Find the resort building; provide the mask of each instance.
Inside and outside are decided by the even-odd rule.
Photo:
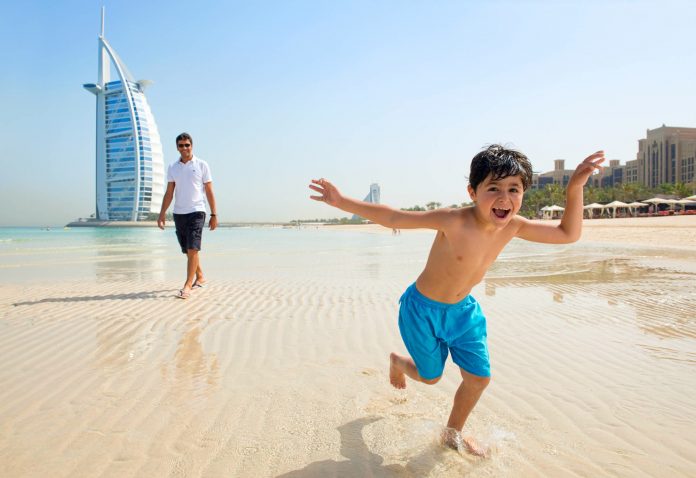
[[[158,129],[144,93],[148,80],[135,81],[126,66],[104,37],[104,10],[102,9],[101,33],[98,38],[98,83],[83,84],[84,89],[96,95],[96,219],[108,221],[144,221],[150,213],[159,213],[164,192],[164,161]]]
[[[696,128],[671,127],[663,126],[652,130],[647,130],[646,138],[638,140],[638,152],[635,160],[627,161],[625,165],[621,165],[619,160],[610,160],[600,173],[591,177],[589,181],[594,187],[609,187],[624,183],[639,183],[649,188],[653,188],[665,183],[674,184],[680,183],[687,184],[696,182],[695,160],[696,156]],[[542,188],[548,184],[558,184],[565,186],[574,171],[565,169],[563,159],[554,160],[554,171],[533,175],[532,189]]]
[[[696,177],[694,173],[694,159],[696,155],[696,128],[668,127],[664,125],[653,130],[647,130],[646,138],[639,140],[639,150],[636,157],[638,182],[650,187],[655,187],[664,183],[674,184],[679,183],[688,183],[696,181]]]
[[[542,189],[549,184],[559,184],[563,186],[566,186],[574,171],[572,170],[565,169],[565,160],[561,159],[556,159],[554,162],[554,170],[549,172],[538,174],[533,174],[532,180],[531,189]]]

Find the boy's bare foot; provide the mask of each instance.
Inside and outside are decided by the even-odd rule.
[[[406,381],[405,374],[403,370],[403,365],[401,362],[404,360],[396,354],[391,352],[390,357],[390,369],[389,373],[390,377],[390,382],[395,388],[400,389],[406,389]]]
[[[460,432],[453,428],[447,427],[443,430],[441,438],[443,445],[444,445],[456,451],[460,452],[464,451],[472,455],[480,457],[488,457],[487,451],[472,437],[463,437]]]

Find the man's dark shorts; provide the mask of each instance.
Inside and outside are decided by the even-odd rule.
[[[183,253],[186,254],[188,249],[193,249],[199,251],[201,250],[202,231],[205,223],[206,213],[201,211],[185,214],[173,214],[174,221],[176,228],[176,234]]]

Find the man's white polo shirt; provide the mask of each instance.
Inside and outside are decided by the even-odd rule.
[[[170,165],[167,174],[167,182],[175,182],[175,197],[173,214],[187,214],[198,211],[206,212],[205,203],[206,200],[204,184],[212,181],[209,167],[207,163],[194,155],[192,159],[184,164],[180,159]]]

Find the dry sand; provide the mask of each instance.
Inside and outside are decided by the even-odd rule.
[[[458,383],[458,372],[450,361],[442,381],[433,387],[409,382],[406,392],[388,386],[388,352],[403,350],[396,323],[397,299],[412,277],[383,281],[354,275],[287,280],[271,277],[245,280],[217,278],[187,301],[174,300],[175,283],[134,280],[93,284],[83,280],[51,285],[38,277],[32,284],[16,285],[5,279],[0,295],[0,477],[182,476],[231,477],[615,476],[696,477],[696,312],[695,245],[696,217],[684,218],[586,221],[585,237],[575,250],[586,251],[595,243],[641,246],[611,257],[580,257],[583,267],[565,275],[561,263],[558,275],[505,275],[515,258],[505,259],[475,291],[488,317],[494,379],[470,419],[467,430],[493,449],[490,459],[476,459],[443,449],[435,441]],[[663,256],[662,245],[678,246]]]

